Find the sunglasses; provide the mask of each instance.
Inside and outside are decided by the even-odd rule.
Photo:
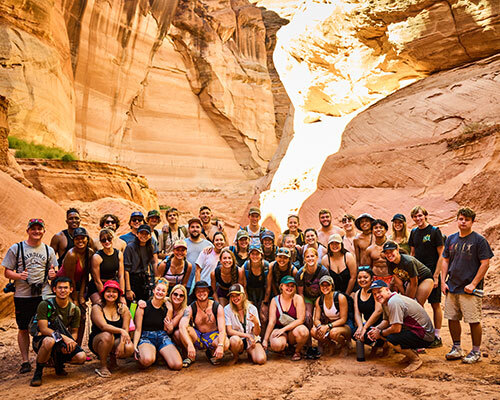
[[[131,222],[141,222],[144,220],[141,218],[133,218],[132,217]]]
[[[102,243],[108,243],[106,242],[112,243],[112,238],[101,238],[100,241]]]
[[[180,294],[178,293],[172,293],[173,298],[174,297],[183,298],[186,296],[182,293]]]
[[[113,220],[107,220],[106,219],[105,224],[115,224],[117,223]]]
[[[369,266],[359,266],[358,269],[358,271],[367,271],[371,270],[371,267]]]
[[[351,220],[347,218],[344,218],[340,221],[343,223],[348,223],[350,220],[351,222]]]

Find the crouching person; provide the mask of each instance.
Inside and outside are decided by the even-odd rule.
[[[45,365],[50,358],[53,358],[56,375],[63,376],[68,375],[64,368],[64,363],[69,362],[77,364],[82,364],[86,361],[86,356],[83,350],[74,339],[77,335],[80,322],[80,308],[70,301],[70,295],[73,290],[72,282],[70,278],[66,277],[58,277],[52,283],[52,289],[56,297],[41,302],[38,306],[36,315],[39,334],[33,338],[33,349],[37,353],[36,368],[34,375],[30,383],[31,386],[40,386],[42,383],[42,376]]]

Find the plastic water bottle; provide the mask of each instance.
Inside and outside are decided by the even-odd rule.
[[[484,295],[484,290],[478,289],[474,289],[472,292],[472,294],[478,297],[483,297]]]
[[[362,340],[357,340],[356,343],[356,349],[357,361],[360,362],[364,362],[365,360],[365,355],[364,342],[360,341]]]
[[[137,303],[138,302],[134,301],[130,304],[130,308],[131,318],[133,320],[135,316],[135,314],[137,307]]]

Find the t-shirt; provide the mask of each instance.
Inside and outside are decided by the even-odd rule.
[[[329,275],[328,271],[325,267],[320,264],[318,264],[317,268],[313,274],[309,274],[305,269],[305,266],[301,268],[298,272],[296,276],[297,286],[304,288],[304,296],[311,299],[315,299],[321,294],[319,282],[322,276]]]
[[[206,254],[202,251],[199,255],[196,261],[196,265],[198,265],[201,269],[200,276],[200,280],[205,281],[211,285],[211,277],[210,275],[212,271],[214,271],[218,264],[219,260],[219,255],[213,250],[208,254]]]
[[[77,329],[80,325],[80,319],[81,313],[79,307],[75,306],[70,300],[67,305],[64,309],[59,307],[54,299],[53,301],[56,307],[52,312],[57,312],[59,315],[64,325],[69,330]],[[37,310],[37,320],[49,320],[48,315],[48,301],[43,301],[39,303]],[[74,316],[70,317],[71,313]]]
[[[195,276],[195,265],[198,258],[201,252],[207,247],[213,247],[212,243],[208,240],[204,239],[198,242],[193,242],[190,238],[186,238],[185,241],[187,245],[187,254],[186,258],[193,266],[190,277],[187,284],[187,288],[192,288]]]
[[[434,340],[434,328],[431,320],[423,307],[416,301],[408,297],[394,293],[390,298],[387,303],[383,305],[383,319],[389,321],[390,325],[397,324],[401,324],[403,330],[408,330],[412,332],[422,339],[431,342]]]
[[[241,229],[246,230],[250,237],[250,240],[249,245],[261,246],[260,235],[263,229],[262,227],[260,228],[255,232],[251,230],[249,225]],[[236,243],[236,239],[235,237],[235,241]]]
[[[390,275],[395,275],[400,278],[404,282],[408,281],[414,277],[418,277],[418,281],[419,283],[426,279],[434,277],[433,276],[429,268],[419,261],[414,257],[405,254],[401,254],[401,259],[399,264],[397,264],[387,261],[388,269]]]
[[[28,272],[27,282],[19,279],[15,280],[15,292],[14,296],[20,298],[25,298],[38,297],[39,294],[32,295],[30,284],[35,284],[42,283],[44,279],[47,262],[47,247],[49,256],[49,265],[56,267],[58,266],[57,258],[53,249],[43,243],[36,247],[29,246],[25,240],[22,243],[26,268]],[[7,269],[15,271],[19,273],[23,272],[23,266],[21,252],[19,250],[19,256],[16,261],[16,257],[18,250],[18,244],[16,243],[9,248],[5,257],[1,264]],[[43,285],[42,292],[42,296],[52,295],[52,292],[48,281]]]
[[[234,312],[229,303],[224,307],[225,321],[226,326],[231,326],[235,330],[239,332],[249,333],[252,334],[252,330],[254,326],[253,322],[250,321],[249,316],[251,314],[257,317],[257,321],[258,319],[260,325],[260,321],[257,308],[252,304],[249,303],[245,320],[245,326],[244,328],[238,317]]]
[[[434,273],[439,258],[439,254],[437,250],[437,247],[443,246],[443,236],[440,230],[432,225],[428,225],[425,229],[414,228],[411,232],[408,242],[410,246],[415,248],[415,257],[424,264]]]
[[[176,231],[172,231],[168,225],[165,225],[161,233],[160,232],[161,250],[168,254],[173,251],[174,244],[177,240],[181,240],[186,238],[185,232],[187,228],[179,226]]]
[[[129,243],[125,249],[123,259],[124,257],[124,266],[125,270],[131,274],[136,274],[143,273],[149,274],[151,268],[147,267],[150,266],[152,267],[153,259],[148,257],[146,246],[141,246],[137,244],[138,243],[134,241]]]
[[[465,237],[460,237],[458,232],[451,235],[447,238],[443,252],[443,257],[449,259],[448,276],[447,284],[451,293],[464,293],[464,288],[472,282],[480,266],[481,260],[491,259],[494,255],[487,240],[480,234],[473,232]],[[477,286],[478,289],[483,289],[483,279]]]
[[[121,239],[127,243],[127,245],[135,241],[136,235],[131,232],[127,232],[129,233],[120,236],[120,240]],[[153,251],[155,254],[159,253],[159,246],[158,241],[155,236],[154,233],[151,238],[152,243],[153,247]]]

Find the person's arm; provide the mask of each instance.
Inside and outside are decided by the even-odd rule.
[[[193,266],[189,261],[188,264],[186,272],[184,275],[182,282],[182,286],[183,284],[186,288],[188,282],[191,275],[191,273]]]
[[[174,329],[179,327],[179,324],[184,312],[185,308],[184,309],[179,311],[172,319],[172,322]]]
[[[336,320],[328,324],[329,325],[330,329],[334,327],[340,327],[346,324],[348,317],[348,304],[347,297],[340,293],[338,294],[339,312],[339,318]]]
[[[404,294],[405,292],[403,282],[398,276],[394,274],[393,277],[394,286],[397,290],[399,293]]]
[[[361,312],[360,312],[358,304],[358,297],[360,293],[358,293],[362,290],[360,288],[356,293],[354,297],[354,315],[355,323],[357,327],[357,329],[354,335],[355,337],[363,329],[363,325]]]
[[[269,338],[276,324],[276,310],[277,308],[276,303],[274,297],[271,301],[269,308],[269,315],[267,328],[262,342],[262,346],[267,350]]]
[[[64,269],[64,275],[70,279],[71,279],[73,287],[76,287],[74,279],[74,275],[76,266],[76,257],[71,250],[65,255],[65,256],[62,262],[62,265]],[[79,294],[80,293],[75,290],[71,293],[71,299],[75,301],[78,301]],[[74,304],[78,304],[80,303],[76,303]]]
[[[371,326],[379,319],[383,312],[382,306],[380,303],[376,302],[375,303],[375,307],[374,311],[368,319],[365,324],[365,327],[369,327]]]
[[[214,300],[218,302],[219,302],[219,298],[217,293],[216,286],[215,271],[212,271],[210,275],[211,279],[211,283],[213,294]]]
[[[99,254],[95,254],[92,256],[91,263],[91,275],[95,283],[97,290],[98,293],[100,293],[103,287],[103,284],[101,280],[100,273],[100,266],[102,262],[102,258]]]
[[[245,289],[246,287],[246,278],[245,274],[244,269],[243,267],[238,267],[238,283],[242,285]]]
[[[191,306],[188,306],[184,311],[183,315],[179,323],[179,330],[181,337],[183,343],[187,345],[187,349],[186,347],[188,357],[193,361],[196,357],[196,350],[189,335],[187,328],[191,319],[192,311]]]
[[[328,270],[329,270],[328,265],[328,258],[329,256],[327,252],[322,258],[321,261],[321,265],[322,265]],[[318,247],[319,249],[319,246]]]
[[[361,250],[359,246],[359,240],[358,238],[354,238],[353,241],[354,246],[357,265],[358,266],[362,265],[361,262]]]
[[[224,350],[226,337],[226,332],[225,317],[223,307],[219,304],[217,308],[217,325],[219,334],[217,347],[214,353],[215,358],[218,359],[222,358],[224,354]]]
[[[164,322],[164,330],[170,335],[174,331],[173,318],[173,307],[171,303],[170,302],[166,302],[167,312]]]
[[[98,305],[93,305],[91,312],[91,317],[92,323],[96,325],[101,331],[108,332],[114,334],[123,334],[123,328],[119,328],[107,323],[104,317],[102,308]]]
[[[200,281],[201,273],[201,267],[198,263],[194,264],[196,265],[195,276],[195,283]]]
[[[136,328],[134,334],[134,341],[133,339],[134,348],[137,349],[137,346],[139,342],[142,332],[142,325],[144,313],[144,309],[138,307],[136,310],[135,317],[135,324]]]
[[[60,241],[59,234],[55,234],[51,239],[50,243],[50,247],[52,247],[56,255],[60,255],[59,254]]]
[[[386,326],[383,322],[381,324],[371,331],[370,332],[370,338],[373,340],[381,339],[385,340],[388,335],[393,334],[400,333],[402,329],[402,324],[396,323],[390,325],[387,328],[388,322]]]
[[[480,260],[480,266],[474,278],[471,283],[466,286],[465,285],[464,292],[467,293],[472,293],[473,291],[485,276],[490,264],[490,259],[483,259],[485,260]]]
[[[269,264],[269,268],[266,279],[267,280],[265,294],[263,301],[263,305],[268,305],[270,301],[272,285],[272,271],[274,267],[274,263]]]
[[[411,246],[410,247],[410,255],[413,257],[415,257],[415,247]]]
[[[444,295],[446,295],[449,290],[449,288],[447,284],[446,283],[446,279],[448,274],[449,260],[449,259],[442,256],[441,257],[441,290]]]
[[[346,253],[346,263],[350,273],[350,277],[346,291],[346,294],[349,295],[351,294],[355,286],[357,275],[357,269],[356,262],[353,255],[349,253]]]
[[[416,276],[412,277],[410,277],[409,282],[406,289],[405,295],[410,298],[415,299],[416,294],[418,287],[418,277]]]
[[[435,271],[433,276],[434,282],[434,288],[438,287],[439,281],[439,276],[441,275],[442,263],[443,258],[442,257],[442,253],[444,249],[444,245],[442,245],[435,248],[438,253],[439,257],[437,262]]]
[[[166,263],[168,259],[168,257],[167,257],[157,265],[155,269],[155,276],[157,277],[163,277],[166,269]]]

